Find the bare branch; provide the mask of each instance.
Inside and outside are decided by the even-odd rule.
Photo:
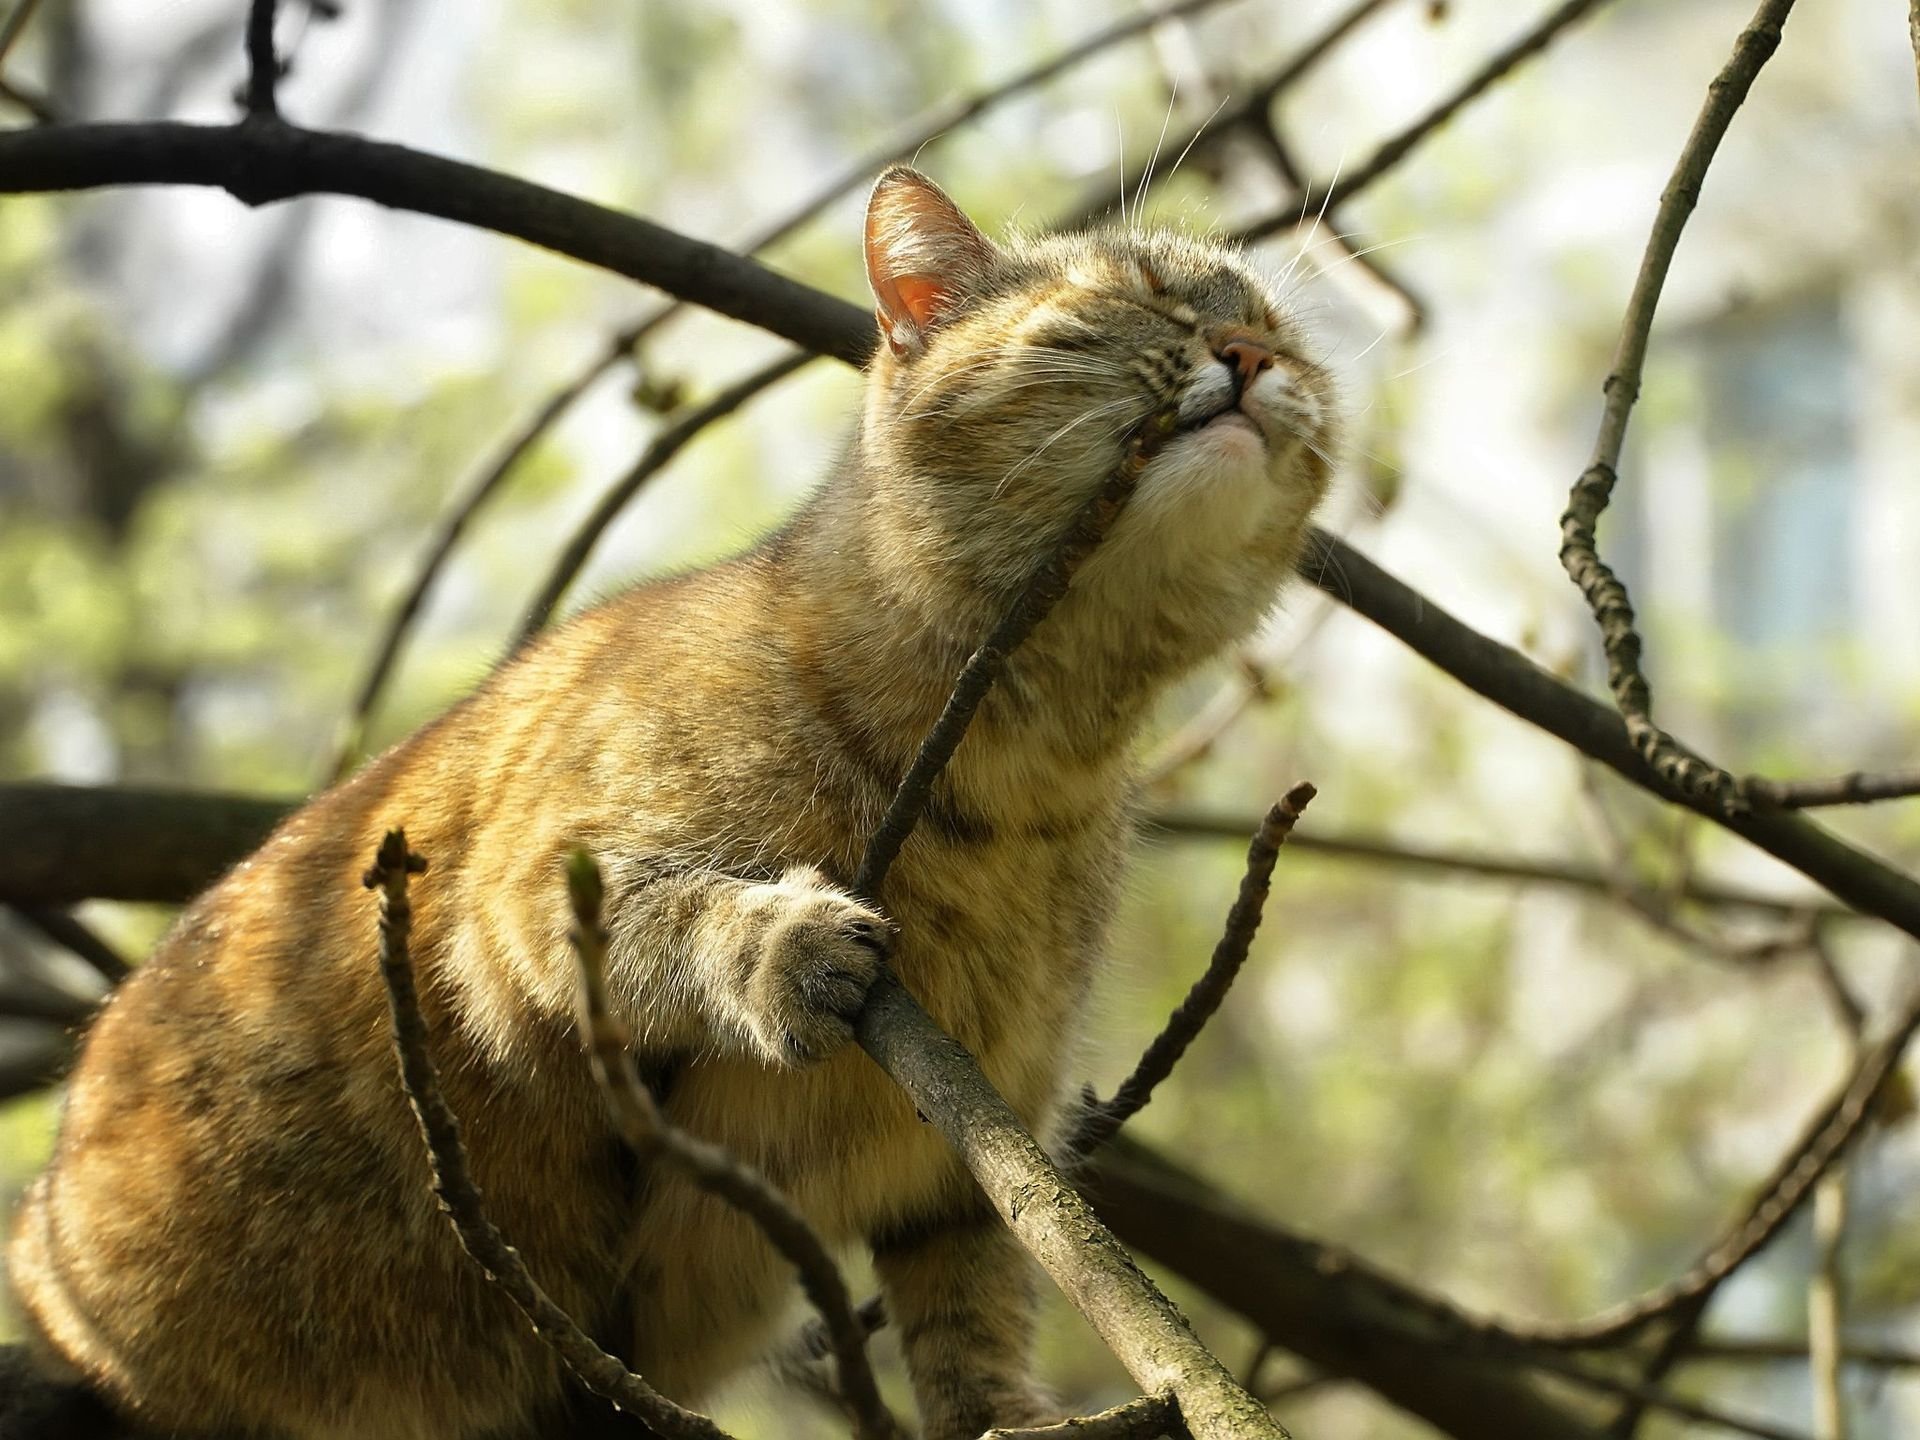
[[[1808,1347],[1805,1341],[1706,1337],[1696,1341],[1687,1357],[1688,1363],[1707,1364],[1789,1363],[1798,1365],[1808,1363]],[[1869,1369],[1920,1369],[1920,1351],[1892,1346],[1852,1343],[1843,1345],[1840,1353],[1843,1363]]]
[[[1469,628],[1435,602],[1402,583],[1340,540],[1318,531],[1300,568],[1307,580],[1390,633],[1470,689],[1564,741],[1643,788],[1667,800],[1687,806],[1803,873],[1859,912],[1878,917],[1909,935],[1920,936],[1920,882],[1793,813],[1728,812],[1711,800],[1688,795],[1648,765],[1630,741],[1620,715],[1564,683],[1516,651]]]
[[[1610,0],[1566,0],[1523,35],[1496,54],[1445,99],[1377,147],[1363,162],[1331,183],[1313,185],[1266,217],[1239,230],[1236,238],[1250,243],[1296,225],[1303,216],[1331,212],[1380,180],[1461,111],[1521,65],[1545,51],[1568,27]]]
[[[592,361],[547,398],[480,470],[442,522],[406,594],[390,618],[339,735],[326,783],[336,783],[350,772],[364,744],[367,727],[392,671],[406,633],[424,607],[425,600],[445,563],[474,518],[500,490],[522,460],[583,394],[630,354],[639,336],[639,324],[620,331],[598,351]],[[663,313],[663,307],[655,307],[654,316]]]
[[[870,313],[764,268],[751,260],[640,219],[518,178],[386,142],[283,124],[211,126],[150,122],[46,127],[0,133],[0,193],[70,191],[129,184],[189,184],[223,188],[248,205],[262,205],[303,194],[340,194],[496,231],[623,275],[792,340],[803,347],[860,364],[875,343]]]
[[[1904,770],[1882,773],[1856,771],[1826,779],[1776,780],[1755,776],[1740,780],[1741,792],[1750,802],[1782,808],[1808,808],[1869,803],[1920,796],[1920,770]]]
[[[1073,1164],[1098,1149],[1148,1103],[1156,1086],[1165,1079],[1222,1003],[1246,959],[1261,920],[1276,860],[1299,818],[1316,793],[1311,783],[1296,784],[1263,818],[1252,839],[1240,888],[1204,974],[1199,978],[1110,1100],[1088,1102],[1060,1148]]]
[[[1872,1123],[1883,1086],[1893,1074],[1920,1023],[1920,986],[1915,987],[1903,1004],[1888,1034],[1863,1049],[1852,1069],[1759,1190],[1745,1214],[1683,1276],[1647,1294],[1611,1308],[1589,1319],[1563,1325],[1509,1326],[1523,1341],[1560,1348],[1587,1349],[1621,1343],[1656,1321],[1695,1305],[1770,1243],[1820,1181]]]
[[[607,492],[570,538],[525,617],[515,647],[523,646],[547,623],[603,533],[633,497],[689,443],[711,425],[735,411],[747,401],[817,357],[802,350],[789,353],[743,377],[668,425],[650,442],[638,460]]]
[[[59,117],[44,97],[8,79],[0,73],[0,99],[8,100],[25,110],[40,124],[55,124]],[[0,71],[3,72],[6,59],[30,23],[41,0],[19,0],[0,25]]]
[[[1635,747],[1662,778],[1690,797],[1734,810],[1745,805],[1734,777],[1688,750],[1653,723],[1650,691],[1640,665],[1641,644],[1626,587],[1596,553],[1596,526],[1609,501],[1632,408],[1638,396],[1650,332],[1669,266],[1719,143],[1760,70],[1779,45],[1783,24],[1795,0],[1764,0],[1713,83],[1662,197],[1627,307],[1612,368],[1602,388],[1606,404],[1588,467],[1574,484],[1562,521],[1561,561],[1570,578],[1580,588],[1600,628],[1608,666],[1608,682]]]
[[[1541,860],[1426,847],[1410,843],[1353,835],[1330,835],[1317,830],[1290,838],[1290,847],[1327,858],[1444,874],[1563,887],[1610,897],[1619,894],[1620,878],[1609,869],[1575,861]],[[1810,916],[1825,919],[1860,918],[1854,911],[1832,904],[1687,878],[1673,891],[1673,898],[1697,905],[1749,910],[1795,918]],[[1257,822],[1171,807],[1148,813],[1142,827],[1150,836],[1194,840],[1241,840]]]
[[[23,905],[10,907],[15,915],[47,938],[85,961],[109,985],[117,985],[131,973],[131,966],[116,950],[76,917],[63,910],[44,906]]]
[[[277,85],[282,75],[282,65],[275,48],[274,28],[277,6],[276,0],[250,0],[245,36],[248,76],[244,97],[246,112],[253,119],[278,120]]]
[[[1187,1432],[1181,1418],[1177,1402],[1169,1395],[1150,1395],[1136,1398],[1096,1414],[1068,1419],[1056,1424],[1027,1428],[995,1428],[984,1433],[979,1440],[1154,1440],[1163,1436],[1185,1436]]]
[[[852,886],[856,893],[879,901],[887,872],[926,807],[934,785],[960,743],[979,705],[1005,668],[1008,658],[1065,593],[1074,572],[1102,539],[1131,494],[1150,457],[1178,423],[1172,411],[1162,411],[1145,422],[1126,440],[1122,459],[1099,490],[1087,501],[1047,559],[1032,575],[1016,599],[963,668],[940,716],[922,743],[863,854]]]
[[[1809,1359],[1812,1383],[1815,1440],[1847,1440],[1847,1420],[1841,1381],[1843,1282],[1841,1256],[1848,1211],[1848,1178],[1844,1170],[1838,1169],[1822,1178],[1815,1188],[1813,1207],[1814,1264],[1808,1288]]]
[[[868,1328],[858,1316],[841,1270],[807,1221],[769,1180],[720,1147],[697,1139],[667,1121],[638,1073],[626,1029],[613,1014],[606,983],[607,935],[600,918],[604,888],[599,868],[587,851],[575,850],[567,863],[567,886],[574,922],[569,934],[578,960],[580,1022],[594,1076],[622,1138],[643,1159],[665,1159],[701,1187],[745,1213],[799,1274],[804,1291],[821,1316],[836,1363],[839,1396],[847,1404],[860,1440],[896,1440],[904,1433],[881,1399],[866,1349]]]
[[[1227,105],[1199,125],[1167,138],[1161,149],[1173,155],[1202,154],[1228,136],[1246,128],[1263,126],[1277,98],[1309,74],[1363,22],[1394,0],[1356,0],[1289,60],[1250,90],[1243,99]],[[1073,208],[1055,219],[1050,228],[1057,230],[1080,229],[1094,223],[1110,211],[1115,193],[1145,194],[1152,178],[1144,164],[1124,174],[1118,192],[1103,181]]]
[[[458,1123],[441,1090],[416,989],[409,949],[411,913],[407,876],[424,870],[427,862],[407,849],[403,831],[388,831],[363,881],[380,892],[380,965],[389,1000],[394,1042],[403,1085],[425,1142],[435,1191],[468,1254],[519,1309],[571,1372],[591,1391],[645,1422],[667,1440],[731,1440],[713,1422],[668,1400],[611,1355],[600,1349],[533,1279],[520,1256],[487,1217],[481,1195],[471,1175]]]

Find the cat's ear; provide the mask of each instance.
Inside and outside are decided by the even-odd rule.
[[[864,236],[866,270],[875,297],[880,331],[897,356],[910,357],[924,348],[925,336],[976,293],[995,254],[994,247],[937,185],[910,167],[896,166],[884,172],[875,185],[867,208]]]

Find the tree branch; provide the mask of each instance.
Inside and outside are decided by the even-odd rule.
[[[1641,645],[1626,587],[1596,553],[1596,526],[1611,497],[1630,415],[1639,391],[1652,324],[1671,261],[1719,143],[1758,74],[1779,45],[1783,24],[1795,0],[1764,0],[1713,83],[1661,199],[1626,311],[1612,368],[1603,385],[1604,411],[1588,466],[1574,484],[1562,520],[1560,559],[1569,577],[1582,591],[1601,631],[1611,689],[1636,749],[1666,781],[1689,797],[1734,810],[1745,805],[1733,776],[1693,753],[1653,723],[1650,690],[1640,665]]]
[[[855,1038],[956,1151],[1010,1229],[1091,1325],[1146,1394],[1173,1396],[1194,1440],[1284,1440],[1285,1432],[1194,1335],[1187,1323],[1063,1178],[963,1046],[941,1030],[892,973],[882,973],[855,1022]],[[879,903],[886,877],[977,710],[1011,654],[1063,595],[1076,568],[1104,537],[1155,450],[1175,428],[1172,413],[1160,412],[1143,421],[1126,440],[1114,471],[1081,510],[964,668],[863,851],[852,889]]]
[[[1409,125],[1379,145],[1365,160],[1330,183],[1309,186],[1297,197],[1237,232],[1235,239],[1249,243],[1288,228],[1308,214],[1330,212],[1379,181],[1460,112],[1521,65],[1545,51],[1565,29],[1610,0],[1566,0],[1527,32],[1497,53],[1457,89]]]
[[[1857,911],[1880,918],[1907,934],[1920,937],[1920,882],[1793,813],[1729,813],[1716,804],[1687,794],[1650,767],[1635,749],[1618,714],[1553,676],[1516,651],[1477,632],[1334,537],[1319,532],[1301,569],[1307,580],[1390,633],[1470,689],[1558,738],[1659,797],[1697,811],[1814,880]]]
[[[792,352],[751,372],[672,422],[653,438],[635,464],[611,487],[573,533],[528,610],[514,648],[523,646],[546,625],[606,529],[647,482],[704,430],[737,410],[749,400],[816,358],[811,352]]]
[[[1748,800],[1756,804],[1784,808],[1804,808],[1865,804],[1920,795],[1920,770],[1900,770],[1877,774],[1855,770],[1839,776],[1821,779],[1777,780],[1754,776],[1740,780],[1741,791]]]
[[[1621,877],[1608,868],[1569,860],[1543,860],[1437,848],[1355,835],[1329,835],[1319,829],[1290,837],[1289,847],[1326,858],[1455,876],[1562,887],[1612,898],[1620,893]],[[1670,894],[1673,899],[1704,906],[1748,910],[1787,917],[1860,918],[1855,911],[1825,901],[1805,900],[1685,877]],[[1148,813],[1142,824],[1148,837],[1181,840],[1242,840],[1257,823],[1239,818],[1172,807]]]
[[[540,1336],[588,1389],[644,1422],[666,1440],[732,1440],[710,1420],[667,1399],[611,1355],[600,1349],[533,1279],[520,1256],[487,1217],[481,1195],[471,1175],[457,1121],[440,1088],[437,1069],[429,1051],[428,1029],[420,1007],[409,950],[411,916],[407,876],[425,871],[426,861],[408,851],[403,831],[393,830],[386,835],[363,882],[380,893],[380,965],[387,992],[402,1082],[426,1146],[435,1191],[468,1254],[522,1312]]]
[[[578,959],[580,1025],[592,1070],[623,1140],[642,1160],[664,1159],[704,1189],[746,1214],[798,1273],[804,1291],[820,1315],[836,1364],[838,1397],[848,1406],[858,1440],[897,1440],[904,1433],[882,1400],[866,1349],[868,1329],[858,1316],[840,1269],[808,1222],[768,1179],[720,1147],[697,1139],[667,1121],[638,1073],[628,1030],[613,1014],[607,987],[607,936],[601,918],[604,889],[600,870],[589,853],[577,849],[568,860],[567,887],[574,922],[569,937]]]
[[[1244,963],[1262,918],[1278,853],[1317,790],[1309,783],[1295,785],[1263,818],[1253,835],[1241,884],[1207,968],[1110,1100],[1098,1101],[1090,1096],[1076,1121],[1061,1144],[1060,1151],[1073,1166],[1108,1142],[1130,1118],[1141,1110],[1218,1009]]]
[[[277,85],[283,73],[281,63],[275,49],[274,27],[277,5],[276,0],[250,0],[245,36],[248,76],[244,97],[247,115],[258,120],[278,120]]]
[[[0,193],[53,192],[139,184],[186,184],[222,188],[248,205],[262,205],[304,194],[340,194],[496,231],[622,275],[787,338],[804,347],[860,364],[874,343],[870,314],[716,246],[679,235],[656,224],[517,178],[395,144],[283,124],[211,126],[150,122],[46,127],[0,133]]]
[[[979,1440],[1155,1440],[1159,1437],[1187,1435],[1177,1403],[1168,1395],[1150,1395],[1136,1398],[1097,1414],[1069,1419],[1053,1425],[1014,1429],[995,1428],[984,1433]]]

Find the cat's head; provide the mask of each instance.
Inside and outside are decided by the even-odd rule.
[[[1120,460],[1125,435],[1157,413],[1172,410],[1179,425],[1145,470],[1135,496],[1075,587],[1093,584],[1157,614],[1175,600],[1221,613],[1170,617],[1205,645],[1244,631],[1266,610],[1326,488],[1337,420],[1332,381],[1269,286],[1233,250],[1168,231],[1114,230],[990,242],[931,180],[898,166],[880,177],[868,207],[864,248],[882,341],[873,365],[861,438],[871,483],[896,535],[927,567],[992,592],[1014,586]]]

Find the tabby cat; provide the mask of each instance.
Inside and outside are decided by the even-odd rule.
[[[414,951],[437,1055],[494,1217],[556,1299],[668,1395],[692,1403],[763,1349],[792,1292],[791,1273],[747,1221],[676,1175],[637,1168],[614,1137],[575,1034],[562,857],[586,845],[606,869],[614,994],[671,1120],[758,1165],[833,1239],[870,1245],[931,1440],[1037,1419],[1026,1261],[935,1132],[848,1037],[887,940],[898,975],[1036,1130],[1047,1127],[1128,844],[1130,742],[1168,684],[1254,627],[1273,603],[1327,482],[1335,419],[1331,381],[1269,288],[1230,250],[1170,233],[1124,230],[989,242],[930,180],[899,167],[879,179],[866,216],[865,255],[881,336],[856,437],[824,486],[788,525],[734,560],[632,589],[553,630],[502,667],[468,700],[300,811],[197,902],[94,1022],[69,1085],[57,1152],[17,1215],[11,1280],[52,1368],[145,1427],[290,1440],[457,1440],[533,1436],[577,1405],[553,1357],[462,1252],[429,1191],[421,1142],[398,1086],[362,873],[386,828],[401,825],[432,867],[415,885]],[[988,699],[889,878],[885,917],[845,890],[861,847],[972,648],[1118,458],[1128,428],[1170,406],[1180,421],[1112,531]]]

